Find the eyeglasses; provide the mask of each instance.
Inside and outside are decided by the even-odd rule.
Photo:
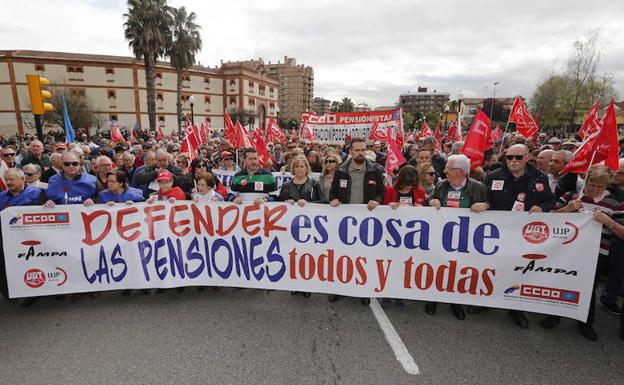
[[[5,157],[13,157],[17,154],[15,153],[3,153],[2,156]]]
[[[33,176],[36,174],[34,173],[28,172],[24,172],[24,175],[28,176],[31,177],[29,176]]]
[[[206,168],[206,165],[204,164],[199,164],[195,167],[200,168]]]
[[[63,165],[66,167],[71,167],[69,166],[77,167],[79,164],[79,162],[63,162]]]
[[[325,162],[326,164],[331,163],[336,163],[336,160],[334,159],[329,159],[325,160]]]
[[[526,156],[524,155],[506,155],[506,160],[508,161],[515,160],[519,161],[523,159]]]

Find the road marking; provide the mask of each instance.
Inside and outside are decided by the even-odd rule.
[[[385,337],[392,349],[396,358],[401,364],[406,372],[410,374],[420,374],[419,368],[396,331],[385,313],[375,298],[371,298],[370,307],[379,325],[384,333]]]

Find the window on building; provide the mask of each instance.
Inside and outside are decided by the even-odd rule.
[[[182,87],[188,88],[190,87],[190,83],[191,81],[190,76],[185,75],[182,79]]]
[[[206,96],[205,95],[204,100],[205,111],[211,111],[211,98],[210,96]]]
[[[109,108],[116,108],[116,91],[114,90],[108,90],[107,92],[107,96],[109,103]]]
[[[234,86],[236,83],[237,82],[233,79],[232,78],[229,82],[230,87],[231,86]]]
[[[156,103],[157,109],[162,109],[164,108],[163,103],[164,105],[164,98],[163,93],[157,93],[156,96]]]
[[[248,101],[248,105],[253,108],[256,106],[256,102],[255,99],[249,99]]]
[[[109,115],[109,121],[118,121],[118,116],[116,114],[113,114]]]
[[[105,69],[105,73],[107,80],[107,82],[114,82],[114,77],[115,73],[114,68],[108,67],[106,68]]]
[[[85,97],[86,95],[86,90],[83,88],[70,88],[69,92],[71,96],[78,97]]]
[[[235,105],[236,103],[236,97],[229,97],[229,104],[231,105]]]
[[[205,89],[209,89],[210,87],[210,78],[208,77],[204,77],[204,87]]]
[[[45,70],[45,65],[43,64],[36,64],[35,67],[35,71],[39,73],[39,75],[42,75]]]
[[[164,124],[165,120],[165,116],[163,115],[158,115],[158,122]]]
[[[69,79],[67,80],[83,80],[83,76],[84,70],[82,66],[67,66],[67,71],[69,75]]]
[[[249,92],[253,93],[254,92],[254,88],[255,86],[254,82],[251,82],[250,80],[249,85]]]
[[[161,72],[157,72],[155,76],[156,77],[155,82],[155,84],[161,86],[162,84],[162,74]]]

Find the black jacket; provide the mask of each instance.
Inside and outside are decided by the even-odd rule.
[[[466,196],[470,198],[470,204],[476,203],[487,202],[487,191],[485,185],[478,181],[472,178],[468,178],[464,189],[463,196]],[[438,182],[432,195],[430,199],[437,199],[442,203],[445,196],[446,196],[450,185],[447,180],[443,180]]]
[[[385,191],[383,172],[378,168],[376,164],[365,159],[366,164],[365,168],[364,187],[364,204],[371,200],[375,200],[381,204],[383,202]],[[351,187],[351,178],[349,174],[349,169],[352,159],[349,159],[341,164],[335,172],[329,196],[330,202],[334,199],[338,199],[342,203],[349,203]],[[341,180],[347,180],[346,185],[341,186]]]
[[[322,200],[321,189],[318,181],[308,177],[304,185],[296,185],[292,180],[283,184],[280,191],[279,200],[284,201],[291,199],[296,201],[303,199],[309,202],[319,202]]]
[[[156,180],[157,176],[157,166],[153,165],[145,168],[141,173],[135,176],[136,182],[134,182],[138,185],[148,184]],[[184,176],[183,172],[176,166],[170,163],[166,169],[172,173],[174,182],[174,186],[180,186]]]
[[[550,212],[554,206],[554,196],[550,189],[549,184],[548,177],[531,164],[527,164],[524,175],[518,178],[513,177],[508,168],[504,166],[488,174],[485,179],[485,184],[487,188],[487,199],[491,210],[501,210],[510,211],[514,205],[517,197],[519,193],[524,193],[524,211],[528,211],[534,205],[540,206],[543,212]],[[500,186],[500,182],[495,185],[495,181],[502,181],[504,185]]]

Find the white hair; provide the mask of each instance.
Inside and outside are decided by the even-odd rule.
[[[466,155],[462,154],[456,154],[454,155],[450,155],[447,160],[447,164],[451,162],[453,162],[454,167],[463,169],[467,176],[470,172],[470,160]]]

